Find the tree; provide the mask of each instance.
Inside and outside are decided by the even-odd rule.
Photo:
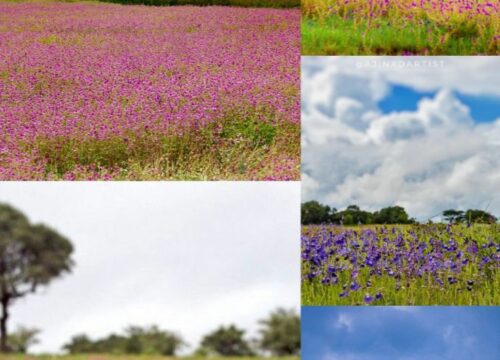
[[[476,209],[470,209],[465,212],[464,219],[470,223],[478,223],[489,224],[494,223],[498,220],[497,219],[494,215],[485,211]]]
[[[222,326],[204,337],[201,344],[204,353],[212,353],[221,356],[252,356],[253,352],[248,343],[244,338],[244,330],[239,330],[234,324],[227,327]]]
[[[38,343],[37,335],[41,332],[37,329],[31,329],[21,326],[19,326],[15,332],[8,335],[7,343],[9,348],[12,352],[19,353],[27,353],[29,347]]]
[[[135,326],[132,326],[126,329],[127,344],[126,353],[137,354],[158,354],[168,356],[173,356],[178,351],[180,347],[184,345],[184,341],[180,337],[173,333],[161,330],[158,327],[154,326],[144,328]]]
[[[373,214],[370,212],[361,210],[359,206],[355,205],[350,205],[344,210],[331,215],[331,223],[346,225],[346,226],[362,224],[369,224],[373,223]]]
[[[95,352],[94,344],[88,336],[84,334],[80,334],[72,337],[69,343],[64,345],[62,348],[72,354],[79,354],[90,353]]]
[[[375,212],[374,217],[375,223],[380,224],[405,224],[414,223],[415,221],[409,218],[409,216],[404,208],[400,206],[391,206],[384,208],[379,211]]]
[[[330,216],[331,210],[329,206],[323,205],[316,201],[311,201],[301,204],[301,218],[302,224],[306,225],[313,224],[319,224],[324,223],[328,221]]]
[[[300,316],[293,310],[288,310],[280,308],[270,314],[268,318],[260,321],[262,327],[260,331],[261,337],[259,342],[261,349],[268,351],[274,356],[295,356],[300,354],[300,341],[301,337],[300,326]]]
[[[73,251],[73,247],[69,240],[47,226],[40,224],[32,225],[24,214],[10,206],[5,204],[0,204],[0,300],[2,311],[0,322],[0,352],[9,352],[7,341],[8,337],[7,324],[9,317],[9,308],[15,300],[35,291],[40,287],[48,285],[52,280],[71,270],[73,262],[70,257]]]
[[[68,344],[64,345],[63,349],[68,350],[71,354],[94,353],[131,354],[143,354],[173,356],[184,345],[184,341],[177,335],[171,332],[162,330],[155,326],[146,327],[130,326],[125,331],[125,335],[120,335],[112,334],[104,338],[93,341],[85,335],[80,335],[74,336]]]
[[[448,210],[443,211],[442,215],[446,221],[450,223],[454,223],[461,222],[465,220],[464,213],[464,211],[456,210],[452,209],[448,209]]]

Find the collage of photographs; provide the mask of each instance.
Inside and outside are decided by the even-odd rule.
[[[500,360],[500,0],[0,0],[0,360]]]

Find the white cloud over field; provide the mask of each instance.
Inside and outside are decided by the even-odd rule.
[[[384,206],[396,204],[404,206],[411,214],[422,220],[429,218],[448,208],[486,208],[500,216],[500,120],[479,123],[471,115],[470,109],[456,97],[455,92],[477,96],[500,97],[500,60],[488,57],[433,58],[431,63],[428,58],[369,58],[343,57],[317,58],[303,58],[302,76],[303,180],[303,200],[315,199],[339,208],[354,204],[373,210]],[[415,111],[395,111],[383,113],[378,103],[388,95],[393,85],[401,85],[417,91],[436,91],[436,96],[421,98]]]
[[[0,202],[7,202],[23,211],[32,221],[45,223],[68,237],[74,244],[76,265],[73,273],[55,281],[45,290],[17,301],[11,310],[10,329],[19,324],[42,329],[41,342],[33,351],[56,351],[75,334],[86,333],[94,338],[121,331],[127,326],[156,324],[165,329],[177,331],[194,347],[203,335],[222,324],[235,323],[255,335],[258,320],[279,306],[300,309],[299,249],[298,245],[300,188],[299,183],[191,182],[166,182],[52,183],[0,182]]]

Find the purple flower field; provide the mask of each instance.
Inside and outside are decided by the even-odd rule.
[[[253,9],[222,7],[161,7],[129,6],[95,3],[0,3],[0,180],[29,179],[235,179],[296,180],[299,176],[300,151],[299,74],[300,50],[300,9]]]
[[[304,227],[302,233],[302,304],[312,305],[494,305],[500,302],[496,289],[500,286],[500,230],[497,224],[489,225],[439,225],[382,226],[346,228],[335,226],[314,226]]]

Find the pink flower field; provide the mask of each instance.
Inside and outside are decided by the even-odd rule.
[[[300,61],[300,9],[255,9],[224,7],[160,7],[130,6],[96,3],[64,3],[50,2],[10,3],[0,2],[0,180],[61,179],[69,180],[112,179],[180,179],[295,180],[299,179],[300,143],[299,65]]]

